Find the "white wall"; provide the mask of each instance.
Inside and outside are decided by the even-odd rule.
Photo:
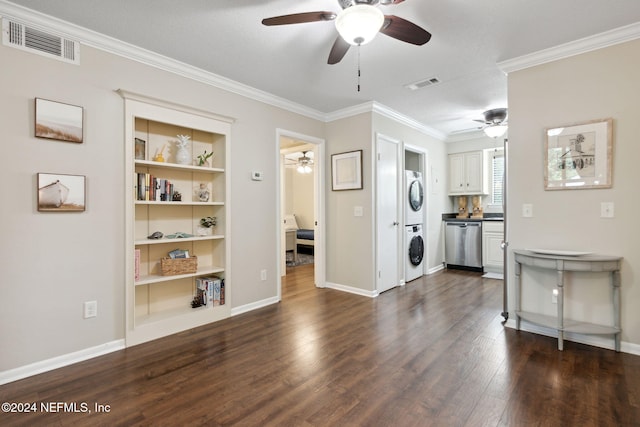
[[[636,346],[640,344],[640,290],[637,277],[640,264],[640,227],[637,220],[640,204],[638,196],[640,145],[640,106],[638,99],[640,84],[637,71],[640,67],[640,40],[626,43],[511,73],[508,77],[509,109],[509,177],[508,200],[510,248],[548,248],[578,250],[623,256],[622,276],[622,341]],[[609,117],[614,118],[613,185],[612,189],[597,189],[545,191],[543,177],[544,129]],[[568,310],[578,319],[612,324],[607,278],[597,274],[593,280],[575,274],[569,284],[574,287],[568,296]],[[542,311],[553,311],[556,307],[550,305],[550,293],[555,281],[555,273],[538,271],[525,277],[533,290],[527,302]],[[600,202],[614,202],[615,218],[600,218]],[[533,218],[523,218],[521,214],[523,203],[533,204]],[[510,311],[514,309],[512,268],[509,279]]]
[[[276,231],[276,176],[278,172],[275,130],[281,128],[308,135],[323,137],[324,123],[83,45],[81,53],[82,64],[75,66],[0,45],[0,81],[3,161],[0,170],[0,181],[4,183],[4,202],[0,203],[2,244],[0,248],[0,348],[0,372],[28,364],[123,339],[124,327],[124,101],[115,91],[120,88],[236,118],[232,127],[230,176],[231,180],[231,261],[232,281],[229,285],[234,308],[276,297],[277,238]],[[84,107],[85,140],[82,145],[34,138],[33,129],[35,96]],[[87,210],[82,213],[37,213],[35,175],[39,172],[79,174],[87,177]],[[89,300],[98,300],[98,318],[82,319],[82,303]],[[263,171],[264,181],[251,181],[251,170]],[[267,269],[267,281],[260,281],[260,269]]]

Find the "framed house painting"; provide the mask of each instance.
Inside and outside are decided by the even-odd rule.
[[[544,184],[546,190],[587,189],[612,187],[613,149],[613,119],[610,118],[565,126],[546,129],[545,135]]]

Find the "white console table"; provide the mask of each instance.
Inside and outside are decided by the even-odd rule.
[[[583,334],[614,335],[616,352],[620,352],[620,338],[621,334],[620,319],[620,269],[622,257],[590,254],[577,256],[542,254],[526,250],[514,250],[516,284],[515,288],[516,318],[516,329],[520,330],[521,320],[556,329],[558,333],[558,349],[563,351],[564,332],[571,332]],[[609,272],[613,296],[613,326],[608,326],[576,321],[564,318],[564,280],[565,272]],[[557,274],[557,287],[558,291],[557,306],[557,316],[550,316],[521,310],[521,294],[522,286],[521,269],[523,265],[537,268],[555,270]]]

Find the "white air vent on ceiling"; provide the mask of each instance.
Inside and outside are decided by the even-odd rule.
[[[411,90],[415,90],[428,86],[440,83],[440,80],[436,77],[421,80],[413,83],[407,84],[404,87]]]
[[[66,39],[58,35],[11,20],[4,18],[2,20],[3,44],[8,46],[58,59],[69,63],[78,64],[80,63],[79,49],[80,45],[78,42]]]

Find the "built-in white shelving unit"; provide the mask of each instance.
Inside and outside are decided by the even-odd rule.
[[[126,215],[126,345],[130,346],[229,317],[230,309],[229,235],[230,223],[229,196],[230,132],[232,119],[126,91],[118,90],[125,101]],[[224,298],[220,303],[192,308],[191,303],[197,292],[197,279],[214,276],[224,279]],[[161,259],[174,249],[187,250],[191,257],[197,257],[197,270],[168,275],[161,267]],[[189,141],[186,147],[192,161],[178,163],[177,152],[178,135],[188,135]],[[202,229],[199,221],[205,217],[216,217],[217,223],[211,229]],[[203,165],[199,165],[196,158],[205,152],[215,154]],[[205,201],[199,195],[203,186],[209,193]],[[148,238],[155,232],[161,232],[164,237],[157,239]]]

